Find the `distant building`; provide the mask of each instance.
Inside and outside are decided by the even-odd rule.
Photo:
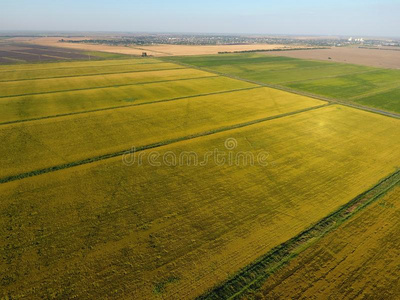
[[[362,38],[356,38],[354,39],[351,37],[347,40],[351,43],[364,43],[364,39]]]

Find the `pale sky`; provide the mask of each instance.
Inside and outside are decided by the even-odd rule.
[[[10,1],[0,0],[0,30],[75,31],[113,31],[136,32],[179,32],[202,33],[233,33],[321,35],[365,36],[385,36],[400,37],[400,0],[338,0],[334,1],[314,0],[297,1],[291,0],[266,1],[256,0],[215,0],[191,1],[174,0],[170,1],[150,0],[135,1],[123,0],[106,1],[102,0],[14,0]]]

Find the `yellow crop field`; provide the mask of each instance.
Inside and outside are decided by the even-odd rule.
[[[50,79],[18,81],[0,82],[1,97],[31,94],[37,94],[61,91],[66,91],[83,89],[119,86],[122,85],[130,85],[139,83],[193,78],[202,77],[215,76],[215,74],[210,73],[194,69],[184,69],[156,71],[140,72],[102,75],[96,75],[80,77],[71,77]]]
[[[217,129],[259,119],[287,113],[311,107],[326,104],[325,102],[268,88],[254,89],[182,99],[173,101],[102,111],[91,113],[5,125],[0,126],[0,139],[8,141],[7,147],[0,148],[0,178],[84,159],[150,144]]]
[[[400,23],[395,7],[383,4],[393,1],[359,1],[348,10],[332,3],[274,3],[266,1],[202,3],[171,1],[72,1],[65,5],[60,2],[9,1],[0,10],[0,300],[264,300],[271,299],[362,300],[400,300],[400,68],[400,38],[392,34]],[[336,12],[345,21],[347,35],[327,35]],[[313,50],[318,56],[306,58]]]
[[[78,76],[83,76],[103,74],[121,73],[145,71],[184,68],[176,64],[163,62],[155,63],[148,63],[124,61],[124,64],[117,60],[113,65],[98,65],[95,63],[92,65],[77,66],[73,67],[43,68],[43,66],[36,69],[27,69],[8,71],[0,71],[0,82],[20,80],[32,80],[46,78],[50,78]]]
[[[47,69],[45,70],[63,69],[78,68],[91,67],[95,66],[100,67],[110,66],[118,64],[119,65],[136,64],[159,63],[160,60],[152,58],[148,58],[144,59],[140,58],[129,58],[131,59],[111,60],[92,61],[54,62],[42,64],[31,64],[9,65],[2,65],[0,73],[4,71],[9,72],[31,71],[40,70]]]
[[[100,298],[169,299],[185,299],[197,296],[276,246],[289,239],[350,200],[395,170],[400,159],[399,145],[397,139],[400,134],[399,120],[338,105],[332,105],[243,127],[143,151],[142,163],[128,164],[118,157],[6,183],[0,185],[0,252],[0,272],[2,280],[2,295],[17,298],[44,298],[49,297],[87,299]],[[193,153],[204,164],[168,164],[159,158],[188,152]],[[264,159],[254,164],[239,163],[239,153],[257,156],[262,153]],[[214,159],[203,160],[216,149],[224,153],[225,163]],[[142,130],[146,130],[154,117],[143,121]],[[187,118],[178,122],[177,127],[190,124]],[[215,122],[212,115],[206,114],[210,123]],[[188,111],[193,102],[187,101]]]
[[[81,112],[86,112],[92,110],[125,106],[130,106],[148,102],[178,98],[222,92],[240,89],[257,87],[256,85],[241,81],[224,77],[207,77],[205,78],[173,81],[116,87],[44,94],[4,98],[0,100],[0,123],[10,122],[51,116]]]
[[[399,279],[400,275],[399,263],[400,251],[400,185],[396,186],[390,192],[337,229],[326,236],[302,253],[287,266],[271,277],[267,281],[259,293],[260,298],[273,299],[304,298],[312,298],[325,299],[330,298],[341,299],[345,298],[352,299],[358,298],[381,299],[396,299],[400,293]]]

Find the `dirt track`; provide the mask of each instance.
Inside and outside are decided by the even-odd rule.
[[[350,63],[385,68],[400,69],[400,51],[383,50],[373,49],[367,49],[352,47],[334,47],[330,49],[306,50],[280,51],[278,52],[265,52],[266,55],[286,56],[290,57],[306,59],[312,59],[346,63]]]

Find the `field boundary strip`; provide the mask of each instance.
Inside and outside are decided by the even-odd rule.
[[[27,122],[36,121],[55,118],[63,117],[72,115],[76,115],[96,112],[103,111],[128,108],[138,106],[148,105],[166,102],[176,101],[181,100],[199,97],[229,93],[241,91],[264,88],[260,86],[251,87],[238,89],[221,91],[208,93],[199,94],[186,96],[163,99],[146,102],[116,106],[100,108],[91,110],[73,112],[69,113],[59,114],[40,117],[27,119],[17,120],[4,122],[0,123],[0,126],[20,123]]]
[[[348,202],[332,213],[325,217],[315,224],[284,243],[272,249],[266,254],[251,264],[245,267],[230,278],[224,282],[216,286],[197,298],[197,300],[222,299],[239,299],[252,291],[257,291],[272,274],[286,265],[292,259],[312,245],[316,243],[328,233],[333,231],[345,222],[384,195],[395,186],[400,183],[400,169],[386,177],[370,188]]]
[[[208,136],[218,133],[224,132],[241,128],[280,118],[294,115],[326,107],[331,105],[331,103],[327,103],[321,105],[309,107],[307,108],[273,116],[263,118],[250,121],[222,127],[202,132],[167,140],[146,145],[138,147],[134,150],[130,149],[125,149],[117,152],[105,154],[69,163],[62,164],[15,175],[8,176],[0,179],[0,184],[40,175],[56,171],[70,168],[120,156],[131,153],[135,153],[168,145],[197,138]]]
[[[219,72],[208,68],[200,67],[176,61],[170,58],[165,58],[163,57],[159,59],[166,61],[171,62],[203,71],[234,79],[275,89],[287,92],[294,94],[308,97],[333,103],[339,104],[357,109],[366,111],[382,115],[389,117],[400,119],[400,114],[362,105],[347,101],[318,95],[316,94],[305,92],[294,89],[279,85],[274,85],[248,79],[242,78],[238,76],[226,73]]]
[[[144,72],[160,71],[179,70],[184,70],[189,69],[189,68],[181,66],[182,67],[163,69],[150,69],[146,70],[128,71],[105,73],[85,74],[79,75],[75,75],[57,76],[51,77],[31,78],[20,79],[10,80],[0,80],[0,83],[14,82],[25,81],[47,80],[55,79],[70,78],[74,78],[94,76],[110,75],[119,74],[137,73]]]
[[[32,93],[15,95],[4,96],[0,96],[0,99],[20,97],[29,96],[40,95],[49,94],[62,93],[78,91],[92,90],[109,88],[113,88],[129,86],[144,85],[155,83],[171,82],[178,81],[184,81],[198,79],[212,78],[221,77],[220,75],[217,75],[213,74],[215,75],[197,77],[185,78],[177,79],[163,80],[155,81],[141,82],[125,84],[120,84],[104,86],[87,88],[72,89],[66,90],[61,90],[45,92]],[[181,70],[183,69],[179,69],[177,70]]]

